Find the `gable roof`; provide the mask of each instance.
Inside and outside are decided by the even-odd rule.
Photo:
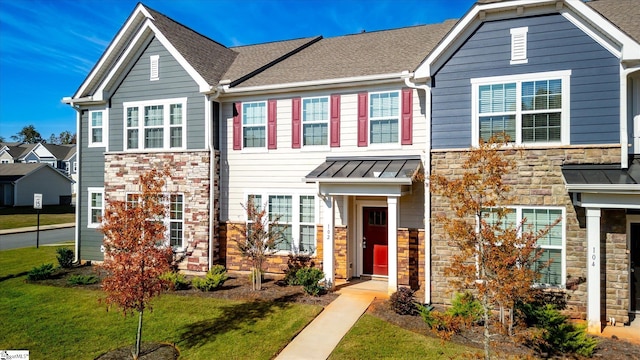
[[[606,18],[622,31],[638,42],[640,42],[640,3],[636,0],[593,0],[585,3],[590,7]]]
[[[76,150],[76,145],[72,144],[65,145],[51,144],[46,143],[43,144],[48,151],[52,153],[57,160],[67,160],[75,154]]]
[[[74,181],[57,170],[46,164],[42,163],[15,163],[13,164],[0,164],[0,181],[6,181],[15,182],[40,170],[44,168],[47,168],[54,173],[62,177],[70,182]]]

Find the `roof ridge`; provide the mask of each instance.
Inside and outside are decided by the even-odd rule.
[[[310,39],[314,39],[318,37],[324,37],[321,35],[315,35],[317,36],[301,37],[291,39],[277,40],[258,43],[234,46],[229,47],[230,50],[241,48],[258,46],[263,45],[268,45],[272,44],[289,42]]]

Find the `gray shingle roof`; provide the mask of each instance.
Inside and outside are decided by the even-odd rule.
[[[50,166],[46,164],[42,163],[15,163],[13,164],[0,164],[0,178],[15,177],[19,178],[24,176],[32,172],[41,167]]]
[[[194,69],[201,75],[208,84],[213,86],[217,85],[219,81],[223,79],[223,75],[234,61],[238,53],[208,38],[173,20],[156,11],[145,6],[145,7],[154,18],[153,22],[161,32]]]
[[[610,21],[621,30],[638,42],[640,42],[640,1],[636,0],[599,0],[595,1],[589,1],[586,4],[598,12]]]
[[[66,160],[76,152],[75,145],[67,145],[47,144],[43,144],[48,151],[52,153],[57,160]]]
[[[372,32],[323,39],[296,54],[243,82],[236,87],[242,87],[289,83],[308,81],[393,73],[405,70],[413,71],[424,58],[438,43],[457,21],[451,20],[440,24],[416,26],[397,29]]]

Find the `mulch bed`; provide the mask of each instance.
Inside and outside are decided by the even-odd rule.
[[[182,296],[194,296],[246,301],[265,301],[288,302],[325,306],[332,302],[338,295],[334,293],[326,293],[316,297],[306,295],[301,286],[288,286],[275,278],[267,278],[263,283],[262,290],[253,292],[248,275],[240,274],[230,274],[230,277],[221,288],[210,292],[205,292],[195,289],[172,291],[171,293]],[[420,316],[398,315],[390,307],[387,300],[376,299],[368,309],[367,313],[393,324],[414,332],[434,337]],[[606,359],[640,359],[640,346],[626,341],[598,337],[599,344],[593,358]],[[494,358],[540,358],[540,355],[523,345],[514,342],[511,338],[497,336],[494,340]],[[104,276],[96,266],[82,266],[74,268],[58,270],[52,279],[44,280],[39,283],[55,286],[73,287],[67,283],[68,277],[74,275],[96,275],[100,277]],[[171,345],[163,344],[149,343],[143,345],[143,355],[139,359],[152,360],[164,360],[177,359],[179,354]],[[465,330],[460,334],[454,335],[451,341],[482,350],[482,327],[477,326]],[[111,351],[99,357],[99,360],[131,359],[131,346]],[[81,286],[88,289],[100,289],[100,284]],[[557,357],[559,358],[580,358],[569,356]]]

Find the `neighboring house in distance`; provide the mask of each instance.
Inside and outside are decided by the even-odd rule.
[[[599,331],[605,317],[626,324],[640,307],[640,281],[631,275],[640,261],[640,159],[640,109],[640,33],[634,0],[602,0],[586,4],[577,0],[522,0],[514,1],[480,1],[459,21],[329,38],[315,37],[228,48],[139,3],[75,95],[62,100],[77,109],[80,171],[78,180],[76,254],[84,260],[102,260],[102,235],[96,230],[107,200],[135,200],[138,176],[153,167],[171,166],[172,174],[166,185],[167,244],[188,253],[185,270],[204,271],[221,261],[231,270],[249,270],[235,243],[244,237],[234,226],[247,221],[242,205],[251,199],[287,225],[286,240],[269,260],[270,272],[281,272],[291,252],[307,252],[317,258],[329,283],[366,276],[387,280],[389,293],[404,285],[418,290],[425,302],[449,303],[451,293],[443,270],[451,252],[441,228],[432,222],[436,214],[449,212],[421,179],[433,172],[455,174],[469,149],[494,133],[507,132],[525,155],[517,160],[513,222],[523,218],[538,228],[560,217],[560,223],[540,243],[546,259],[554,259],[538,285],[568,295],[571,315],[587,319],[592,331]]]
[[[0,143],[0,164],[17,163],[45,163],[58,170],[67,176],[71,178],[74,182],[72,193],[76,194],[75,185],[77,179],[76,144],[68,144],[62,145],[42,143],[31,144],[23,143]]]
[[[71,196],[72,180],[46,164],[32,163],[23,164],[19,163],[12,164],[0,164],[0,206],[28,206],[33,205],[34,193],[41,193],[43,196],[43,205],[58,205],[61,201],[61,197],[67,197]]]

